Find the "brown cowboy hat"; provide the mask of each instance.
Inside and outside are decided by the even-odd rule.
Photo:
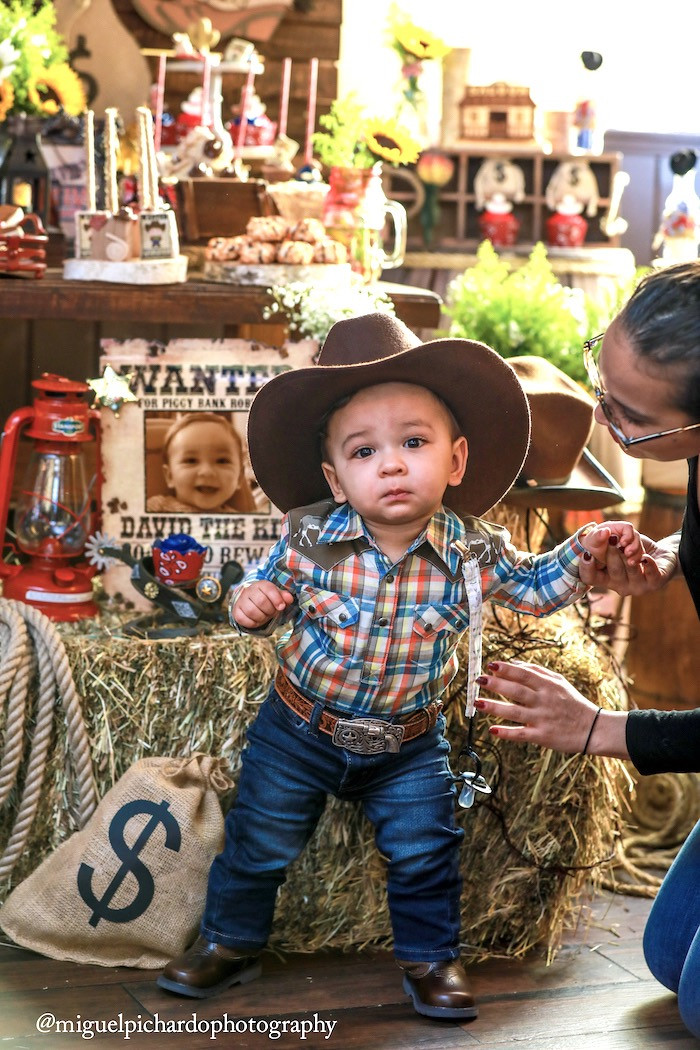
[[[513,369],[497,353],[484,344],[463,339],[440,339],[424,343],[395,316],[379,312],[339,321],[330,329],[315,366],[282,372],[264,385],[254,399],[249,416],[248,437],[252,465],[256,479],[273,504],[282,512],[329,497],[329,490],[321,469],[320,427],[332,405],[368,386],[390,382],[404,382],[419,385],[438,395],[450,408],[469,445],[468,465],[461,486],[448,488],[444,503],[462,515],[481,515],[504,496],[521,470],[529,442],[529,414],[527,400]]]
[[[507,359],[519,378],[529,402],[531,415],[531,443],[521,474],[505,499],[506,503],[527,507],[554,507],[570,510],[596,510],[621,502],[626,498],[617,483],[585,447],[593,429],[594,402],[576,382],[547,360],[536,356],[521,356]]]

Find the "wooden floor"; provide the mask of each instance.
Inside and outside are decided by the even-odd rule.
[[[642,1048],[697,1048],[700,1044],[687,1033],[678,1016],[675,998],[652,979],[642,958],[641,933],[651,903],[646,899],[604,893],[585,908],[578,929],[567,936],[563,948],[550,966],[536,953],[523,961],[493,960],[469,968],[480,1006],[480,1018],[470,1023],[436,1022],[417,1016],[401,989],[400,975],[389,953],[294,955],[282,959],[266,954],[262,979],[203,1003],[179,999],[156,988],[154,972],[62,964],[7,945],[0,945],[0,1050],[68,1050],[122,1045],[126,1050],[201,1050],[218,1047],[330,1048],[334,1050],[425,1050],[531,1048],[535,1050],[638,1050]],[[81,1035],[78,1026],[111,1021],[122,1033]],[[75,1023],[75,1035],[56,1032],[50,1017]],[[270,1037],[284,1022],[287,1030],[278,1038]],[[155,1018],[165,1032],[149,1032]],[[231,1034],[215,1033],[227,1020]],[[181,1032],[172,1032],[174,1021],[181,1021]],[[39,1017],[47,1031],[36,1031]]]

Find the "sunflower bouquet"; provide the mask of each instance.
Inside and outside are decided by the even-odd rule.
[[[442,59],[451,49],[443,41],[402,14],[397,8],[393,6],[390,17],[391,45],[401,59],[401,91],[404,102],[416,110],[423,101],[423,92],[418,82],[423,70],[423,63],[427,60]]]
[[[50,117],[62,110],[71,115],[77,115],[85,109],[85,97],[79,77],[69,66],[67,49],[55,26],[56,15],[53,4],[46,0],[36,5],[33,0],[3,0],[0,4],[0,121],[21,113],[30,116]]]
[[[371,168],[382,161],[395,166],[415,163],[420,153],[421,147],[411,134],[394,119],[367,116],[364,108],[353,95],[332,102],[329,113],[319,116],[319,122],[326,131],[314,133],[312,141],[314,153],[326,167]]]

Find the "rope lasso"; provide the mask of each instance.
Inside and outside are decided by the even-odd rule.
[[[34,728],[20,801],[12,830],[0,858],[0,879],[9,876],[25,847],[40,800],[55,710],[59,696],[67,726],[67,747],[71,756],[77,802],[76,815],[80,827],[84,826],[98,804],[88,737],[83,717],[80,697],[76,689],[63,641],[51,620],[38,610],[20,601],[0,599],[0,711],[7,704],[2,752],[0,759],[0,808],[4,805],[16,782],[23,754],[29,691],[35,666],[38,674],[38,694]]]

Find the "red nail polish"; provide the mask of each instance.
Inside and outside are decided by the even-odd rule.
[[[590,552],[586,550],[583,554],[583,560],[587,562],[591,560],[592,556]]]
[[[613,534],[612,536],[611,534],[609,541],[610,545],[614,546],[617,545],[618,541],[618,536]]]
[[[483,709],[485,705],[485,701],[479,698],[475,700],[475,707],[478,711]]]
[[[497,672],[499,668],[499,666],[498,662],[491,662],[487,664],[487,669],[492,672]]]
[[[480,685],[486,685],[488,681],[488,677],[484,675],[483,675],[476,677],[476,683]]]

